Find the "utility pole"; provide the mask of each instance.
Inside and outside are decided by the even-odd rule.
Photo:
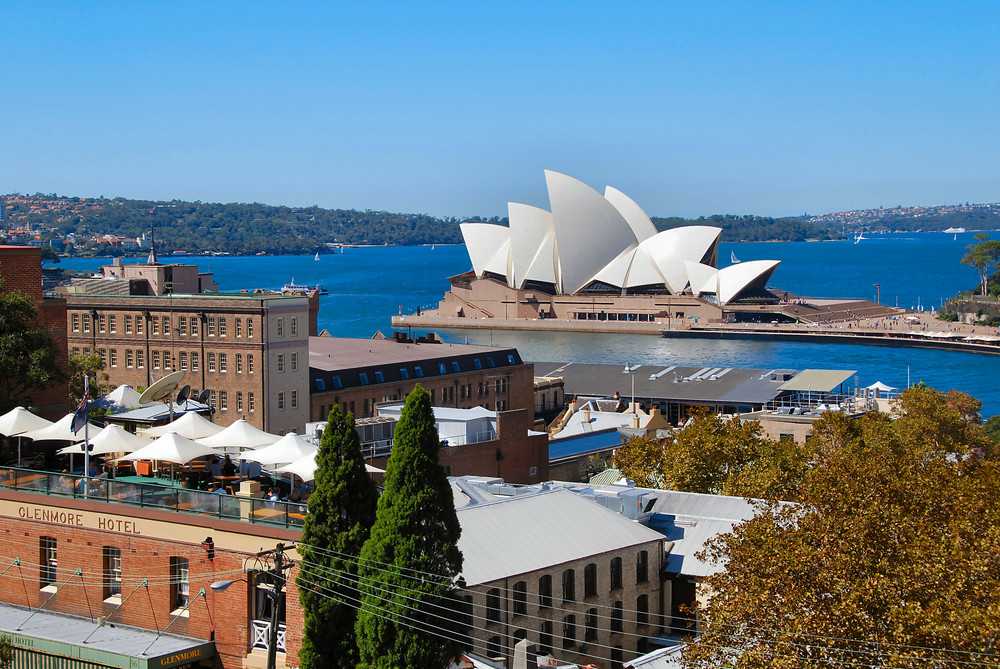
[[[279,615],[284,599],[284,593],[282,587],[285,581],[283,571],[291,567],[292,563],[285,563],[283,554],[284,544],[279,542],[273,552],[274,567],[268,572],[272,578],[273,595],[271,599],[272,606],[268,648],[267,669],[276,669],[276,653],[278,634]]]

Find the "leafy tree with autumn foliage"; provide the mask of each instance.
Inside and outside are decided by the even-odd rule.
[[[700,609],[701,635],[686,651],[685,659],[695,667],[925,667],[1000,666],[996,649],[1000,632],[1000,462],[980,423],[979,402],[963,393],[912,387],[902,394],[892,416],[874,412],[857,419],[830,413],[816,423],[812,439],[813,461],[801,478],[799,504],[768,503],[755,517],[710,543],[703,556],[727,566],[706,581],[712,598]]]

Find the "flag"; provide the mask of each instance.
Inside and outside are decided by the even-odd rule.
[[[85,391],[84,395],[75,412],[73,420],[71,425],[71,429],[74,434],[84,428],[89,419],[88,406],[88,398],[89,392]]]

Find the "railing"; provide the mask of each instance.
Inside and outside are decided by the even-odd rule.
[[[442,445],[449,446],[459,446],[496,440],[497,434],[495,430],[488,430],[469,434],[452,435],[442,438]]]
[[[252,619],[251,624],[252,641],[251,648],[256,649],[268,650],[270,639],[270,620],[260,619]],[[276,651],[282,653],[286,652],[286,625],[283,623],[279,623],[277,637]]]
[[[0,489],[10,489],[55,497],[64,497],[146,508],[153,508],[260,524],[286,527],[303,525],[307,505],[189,489],[177,483],[163,479],[150,479],[150,483],[121,482],[114,479],[107,479],[13,467],[0,468]]]

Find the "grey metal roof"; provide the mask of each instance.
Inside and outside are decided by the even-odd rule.
[[[91,661],[114,667],[138,669],[183,665],[215,655],[214,643],[196,639],[167,634],[157,636],[156,632],[111,623],[98,628],[97,623],[91,619],[55,613],[43,610],[31,614],[33,610],[0,603],[0,631],[10,634],[12,643],[16,647]],[[197,653],[195,657],[184,657],[185,652]]]
[[[828,370],[806,369],[789,381],[781,386],[781,390],[797,391],[830,392],[854,375],[857,370]]]
[[[540,489],[536,492],[503,498],[483,495],[483,499],[492,499],[497,501],[476,501],[456,510],[463,531],[458,545],[464,556],[463,576],[470,586],[528,573],[630,546],[664,540],[660,533],[625,518],[567,490],[550,490]]]
[[[661,400],[698,403],[763,404],[782,394],[781,385],[796,374],[796,370],[741,369],[722,366],[695,367],[670,365],[645,365],[632,367],[633,373],[624,373],[624,366],[607,364],[549,362],[533,362],[537,376],[563,376],[567,395],[610,396],[617,392],[624,398],[630,398],[632,391],[632,374],[635,379],[635,397]]]

